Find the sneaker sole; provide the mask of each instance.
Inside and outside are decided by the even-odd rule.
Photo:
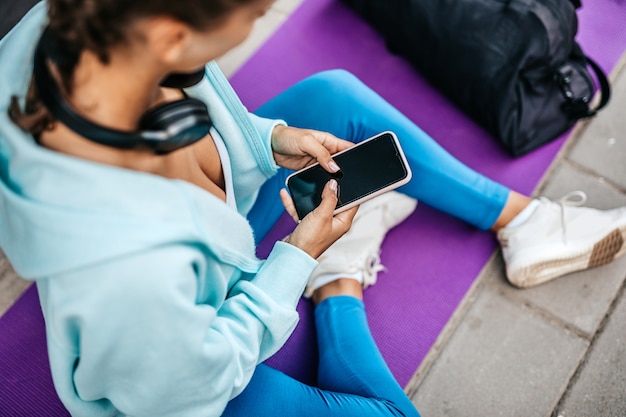
[[[603,237],[587,250],[581,252],[570,257],[550,260],[544,262],[540,262],[520,268],[510,274],[507,274],[510,282],[517,287],[522,288],[529,288],[546,282],[563,275],[596,267],[610,262],[626,253],[626,226],[622,226],[621,228],[615,229]]]

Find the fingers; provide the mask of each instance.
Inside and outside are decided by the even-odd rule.
[[[358,210],[358,206],[344,211],[335,215],[334,212],[338,202],[338,185],[336,179],[331,179],[327,184],[322,194],[322,201],[319,206],[315,209],[315,215],[330,221],[330,234],[338,238],[350,229],[352,221]]]
[[[337,141],[336,146],[340,140],[329,134],[327,138],[318,139],[315,135],[311,134],[304,137],[304,139],[301,144],[301,148],[303,152],[314,157],[326,171],[333,173],[337,172],[341,169],[333,159],[332,159],[330,151],[324,143],[331,141]],[[341,147],[345,146],[343,143]]]
[[[293,200],[286,189],[280,189],[280,197],[283,205],[288,214],[293,218],[297,224],[300,220],[297,214]]]
[[[336,180],[332,179],[325,185],[322,195],[322,200],[319,206],[314,211],[319,215],[332,217],[338,201],[337,192],[338,185]],[[279,194],[283,205],[288,214],[298,223],[302,219],[299,219],[293,200],[286,189],[281,189]]]
[[[322,201],[312,212],[305,216],[295,229],[291,235],[286,241],[308,253],[311,257],[316,258],[322,253],[350,228],[352,220],[356,212],[357,208],[353,208],[344,212],[334,216],[334,212],[338,201],[337,194],[338,185],[336,180],[332,179],[325,185],[322,195]],[[296,218],[292,200],[288,195],[286,190],[281,190],[281,198],[286,208],[294,218]]]
[[[356,206],[335,215],[335,219],[347,225],[348,227],[349,228],[360,206]]]
[[[338,201],[337,193],[338,185],[337,181],[331,178],[325,186],[322,195],[322,200],[319,206],[315,210],[318,214],[326,216],[332,217]]]
[[[337,148],[335,153],[338,152],[345,150],[353,146],[355,146],[355,143],[347,140],[340,139],[336,138],[336,144]]]
[[[336,221],[347,226],[346,231],[350,226],[352,221],[358,210],[358,206],[334,215],[334,211],[338,202],[338,184],[335,179],[331,179],[326,185],[322,193],[322,201],[318,207],[314,210],[317,216],[330,217],[334,217]],[[280,197],[283,205],[288,214],[293,218],[297,224],[301,221],[298,216],[293,200],[286,189],[280,189]]]

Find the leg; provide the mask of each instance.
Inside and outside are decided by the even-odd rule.
[[[470,223],[482,229],[488,229],[494,225],[502,213],[510,194],[507,188],[475,172],[454,158],[423,131],[391,105],[349,73],[335,69],[315,75],[295,85],[268,102],[257,111],[260,116],[281,118],[295,126],[327,131],[337,136],[357,142],[385,130],[391,130],[396,133],[404,149],[414,174],[412,181],[400,190],[427,204]]]
[[[390,403],[396,408],[405,412],[401,415],[418,415],[414,407],[394,378],[381,356],[369,330],[363,302],[355,297],[347,296],[336,296],[326,298],[317,305],[315,311],[320,357],[318,379],[320,387],[331,390],[381,398]]]
[[[418,416],[417,412],[392,375],[379,352],[369,330],[362,301],[362,286],[375,282],[380,246],[387,231],[405,219],[415,209],[416,201],[399,193],[391,192],[363,204],[356,216],[350,231],[340,239],[319,258],[320,264],[313,275],[319,278],[320,274],[340,272],[341,277],[351,276],[345,279],[335,279],[316,288],[313,293],[316,305],[315,316],[320,356],[318,372],[319,387],[310,387],[264,365],[260,365],[243,393],[229,403],[225,416],[253,415],[258,416]],[[361,275],[361,281],[357,281],[356,275]]]
[[[449,154],[424,132],[396,109],[350,74],[340,69],[317,74],[302,81],[270,101],[257,111],[261,116],[282,118],[292,125],[328,131],[339,137],[357,142],[385,130],[394,130],[402,144],[414,174],[412,181],[400,189],[404,193],[440,210],[463,220],[479,228],[497,230],[507,267],[507,276],[515,286],[530,287],[568,273],[593,267],[610,261],[626,253],[626,211],[619,209],[605,212],[586,208],[563,208],[563,204],[553,203],[545,199],[538,200],[537,210],[530,206],[531,199],[508,189],[469,168]],[[514,217],[517,221],[515,229],[508,224]],[[520,217],[529,220],[522,223]]]
[[[355,297],[331,297],[316,308],[315,313],[320,351],[320,387],[311,387],[301,383],[276,370],[260,364],[246,389],[229,403],[223,416],[286,416],[311,417],[324,416],[333,417],[394,416],[420,416],[392,376],[381,357],[370,335],[362,302]]]

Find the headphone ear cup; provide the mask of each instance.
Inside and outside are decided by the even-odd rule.
[[[193,98],[185,98],[178,100],[164,103],[146,112],[140,120],[139,124],[140,130],[166,130],[171,125],[176,123],[177,121],[192,117],[200,121],[204,121],[210,125],[210,118],[208,114],[208,109],[205,103],[200,100]]]
[[[166,142],[167,149],[159,148],[159,153],[169,152],[171,147],[178,148],[187,144],[192,143],[206,136],[212,126],[212,122],[206,104],[201,100],[187,97],[179,100],[162,104],[146,112],[141,119],[139,124],[140,131],[165,132],[168,138]]]
[[[97,143],[121,149],[144,148],[159,154],[164,154],[184,147],[200,140],[209,133],[212,123],[207,107],[203,101],[186,96],[182,99],[172,102],[165,103],[147,111],[140,120],[136,131],[124,131],[103,126],[81,116],[65,101],[49,71],[47,60],[52,57],[60,62],[67,63],[64,57],[65,51],[59,49],[58,41],[46,26],[36,47],[33,62],[34,78],[35,84],[42,101],[55,118],[80,135]],[[192,74],[173,74],[168,82],[174,80],[176,84],[183,81],[193,79],[200,82],[204,75],[204,69]]]

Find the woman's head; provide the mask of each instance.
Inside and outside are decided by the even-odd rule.
[[[243,41],[248,35],[256,19],[264,14],[275,0],[48,0],[48,24],[51,35],[57,38],[54,61],[62,89],[67,96],[72,93],[76,68],[84,53],[93,56],[103,65],[109,65],[115,52],[120,51],[141,65],[142,72],[147,75],[151,66],[160,66],[155,71],[174,72],[195,72],[209,61],[217,58]],[[42,104],[32,82],[27,95],[24,111],[20,107],[17,98],[13,96],[8,115],[17,125],[30,132],[37,138],[43,131],[52,127],[55,121]]]
[[[131,35],[130,30],[138,20],[160,17],[170,18],[180,22],[199,32],[206,31],[218,27],[225,22],[230,15],[242,7],[249,6],[259,3],[260,8],[265,2],[261,0],[158,0],[140,1],[118,0],[48,0],[50,30],[67,45],[75,50],[92,50],[105,63],[108,59],[108,49],[127,42]]]
[[[128,43],[131,38],[136,35],[133,30],[137,22],[160,18],[177,22],[199,33],[219,28],[228,23],[229,19],[238,14],[244,15],[247,10],[254,19],[274,1],[266,0],[151,0],[147,1],[117,0],[48,0],[49,12],[49,26],[52,33],[62,40],[69,52],[79,53],[85,50],[93,51],[104,64],[108,62],[111,48]]]

